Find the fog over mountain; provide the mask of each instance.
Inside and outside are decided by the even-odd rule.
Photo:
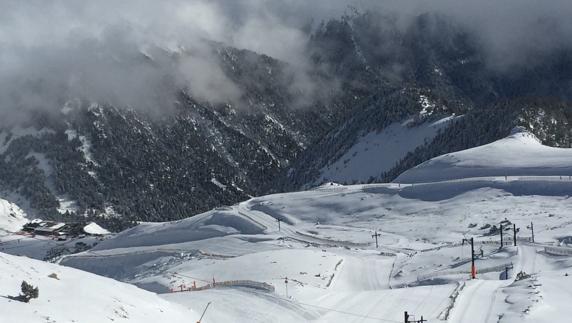
[[[509,0],[501,2],[489,0],[481,1],[376,1],[324,0],[310,1],[220,0],[116,1],[106,0],[86,3],[74,1],[23,1],[1,0],[0,5],[0,107],[3,120],[10,120],[31,109],[59,109],[67,99],[77,98],[150,111],[170,109],[177,89],[186,89],[198,99],[216,103],[231,102],[239,105],[243,93],[223,72],[213,56],[211,42],[219,42],[233,47],[251,50],[289,63],[295,76],[292,89],[310,98],[320,88],[307,74],[312,73],[309,52],[309,32],[322,21],[343,15],[372,10],[394,17],[398,26],[405,30],[419,14],[430,12],[448,17],[477,35],[490,67],[501,70],[536,63],[555,51],[570,47],[572,40],[572,6],[564,0],[546,2]]]

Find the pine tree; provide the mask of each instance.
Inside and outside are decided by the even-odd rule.
[[[20,297],[23,301],[27,303],[33,298],[38,298],[39,294],[39,290],[38,287],[34,287],[30,284],[25,281],[23,281],[21,285],[21,289],[22,295],[21,293]]]

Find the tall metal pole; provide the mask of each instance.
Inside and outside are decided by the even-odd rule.
[[[474,238],[470,238],[470,240],[468,239],[463,239],[462,242],[463,246],[465,242],[470,242],[471,246],[471,279],[475,279],[476,277],[475,255],[474,248]]]
[[[372,238],[375,238],[376,246],[376,250],[378,247],[378,238],[381,234],[376,231],[378,230],[375,230],[374,235],[373,233]]]
[[[471,271],[471,275],[472,279],[475,279],[476,277],[475,257],[474,248],[474,238],[472,238],[470,239],[471,245],[471,264],[472,262]]]
[[[517,233],[516,224],[513,223],[513,232],[514,246],[517,246]]]
[[[531,238],[533,244],[535,242],[534,229],[533,222],[531,220],[531,225],[532,236]]]
[[[503,225],[504,224],[500,223],[500,240],[501,246],[500,248],[502,249],[504,245],[503,238]]]

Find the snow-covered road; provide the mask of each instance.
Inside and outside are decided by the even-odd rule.
[[[514,273],[523,272],[529,274],[533,274],[537,273],[537,263],[542,258],[538,254],[538,247],[532,244],[521,244],[518,248],[519,252],[518,261],[515,267]]]

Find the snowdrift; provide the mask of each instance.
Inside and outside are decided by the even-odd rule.
[[[534,135],[521,128],[515,128],[510,136],[487,145],[439,156],[421,164],[401,174],[394,182],[399,183],[420,183],[453,180],[466,178],[518,176],[572,176],[572,149],[564,148],[555,148],[542,145]]]

